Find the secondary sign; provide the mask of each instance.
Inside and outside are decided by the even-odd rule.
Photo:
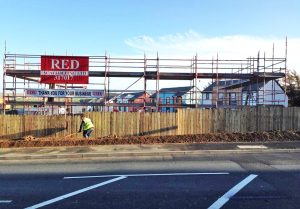
[[[25,96],[32,97],[61,97],[59,98],[66,97],[79,97],[98,98],[102,98],[104,95],[104,91],[102,90],[89,90],[83,89],[85,90],[79,90],[57,89],[25,89]]]
[[[88,84],[89,80],[88,79],[89,61],[89,57],[83,56],[41,56],[41,65],[40,82],[42,83],[51,84],[55,83],[60,84]]]

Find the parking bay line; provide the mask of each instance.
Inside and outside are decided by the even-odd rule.
[[[153,174],[129,174],[111,175],[107,175],[89,176],[80,176],[68,177],[64,177],[64,179],[79,179],[92,178],[96,178],[113,177],[125,176],[128,177],[142,177],[159,176],[176,176],[193,175],[227,175],[230,173],[226,172],[216,172],[212,173],[171,173]]]
[[[125,176],[120,176],[117,178],[115,178],[101,183],[84,188],[67,194],[57,197],[52,199],[35,205],[25,208],[26,209],[35,209],[51,204],[59,201],[79,194],[96,188],[99,187],[103,186],[107,184],[112,183],[116,181],[122,180],[123,179],[127,177]]]
[[[251,174],[239,183],[232,188],[221,197],[208,208],[209,209],[217,209],[221,208],[224,204],[228,202],[231,197],[232,197],[243,188],[248,184],[255,178],[258,176],[254,174]]]
[[[264,145],[238,145],[236,146],[240,149],[267,149],[269,148]]]
[[[11,200],[0,200],[0,203],[11,203],[13,201]]]

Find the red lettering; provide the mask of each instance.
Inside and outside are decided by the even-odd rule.
[[[37,92],[38,91],[31,90],[27,90],[27,94],[36,94]]]

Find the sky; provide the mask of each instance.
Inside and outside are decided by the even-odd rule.
[[[299,50],[300,46],[300,0],[294,0],[172,0],[112,0],[108,1],[92,0],[0,0],[0,50],[4,55],[5,43],[7,53],[13,53],[63,55],[104,55],[106,51],[111,56],[129,57],[133,56],[142,57],[144,53],[149,57],[154,56],[158,53],[160,57],[177,57],[190,58],[197,53],[199,58],[210,58],[217,55],[221,58],[239,59],[257,55],[258,51],[265,53],[271,57],[273,43],[275,48],[275,57],[285,57],[285,40],[287,36],[288,48],[287,65],[289,69],[300,72]]]

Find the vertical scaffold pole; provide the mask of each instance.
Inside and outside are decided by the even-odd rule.
[[[216,101],[216,95],[215,98],[215,102],[213,97],[214,91],[214,81],[213,76],[214,78],[213,74],[214,62],[214,57],[212,57],[212,65],[211,70],[212,68],[212,73],[211,80],[212,78],[211,83],[212,87],[212,91],[211,94],[212,92],[211,97],[211,104],[213,107],[213,105]]]
[[[105,56],[104,60],[105,64],[104,62],[105,65],[104,66],[105,70],[104,68],[105,71],[104,84],[104,112],[106,112],[107,107],[106,109],[107,95],[107,52],[105,52]]]
[[[195,108],[199,107],[198,106],[198,99],[197,95],[198,89],[197,83],[198,79],[197,64],[197,55],[196,53],[195,60],[195,81],[196,79],[195,83],[195,87],[194,85],[195,90],[194,94],[195,92]]]
[[[157,74],[156,78],[157,76],[156,83],[156,112],[159,112],[159,104],[160,100],[159,93],[159,79],[160,81],[159,72],[159,61],[158,52],[157,54],[157,66],[156,64],[157,70]]]
[[[6,105],[5,97],[6,91],[6,69],[5,65],[6,61],[6,40],[5,42],[5,48],[4,52],[3,65],[3,96],[2,94],[3,100],[3,115],[5,115]]]
[[[263,106],[265,106],[265,101],[266,103],[265,96],[266,96],[265,91],[265,87],[266,83],[265,78],[266,69],[266,65],[265,52],[264,53],[264,67],[263,65],[264,69],[264,76],[263,85],[264,83],[263,88]]]
[[[146,85],[147,81],[146,76],[146,70],[147,66],[146,61],[146,56],[144,52],[144,88],[143,103],[143,111],[146,111],[146,93],[147,95],[146,90],[147,92],[146,87],[147,87]]]
[[[194,96],[195,92],[194,93],[195,81],[195,74],[194,76],[195,72],[194,65],[195,60],[194,59],[194,55],[191,60],[191,73],[193,74],[193,78],[190,82],[190,87],[192,87],[189,93],[189,101],[190,99],[189,103],[192,104],[193,104],[194,100]]]
[[[275,80],[272,80],[272,105],[275,105],[276,92],[275,91]],[[273,42],[272,53],[272,73],[274,73],[274,51],[275,53],[274,44]]]
[[[107,78],[107,97],[109,101],[110,99],[109,100],[110,97],[110,76],[108,74]],[[107,74],[109,73],[110,69],[111,59],[110,55],[108,56],[107,67]],[[108,110],[109,112],[109,109]]]
[[[216,67],[216,79],[217,93],[216,108],[218,108],[218,104],[219,94],[219,83],[218,68],[218,55],[217,53]],[[223,98],[222,99],[223,101]]]
[[[258,86],[258,78],[257,76],[256,81],[257,86],[256,93],[257,91],[256,95],[257,93],[256,98],[256,106],[259,105],[260,101],[259,98],[260,100],[260,92]],[[257,63],[257,72],[259,72],[259,68],[260,58],[260,51],[258,52]]]
[[[285,94],[284,99],[285,97],[284,101],[284,105],[286,104],[287,100],[287,45],[288,45],[287,41],[287,37],[286,36],[285,51],[285,70],[284,68],[285,72]],[[288,107],[288,104],[287,105]]]

